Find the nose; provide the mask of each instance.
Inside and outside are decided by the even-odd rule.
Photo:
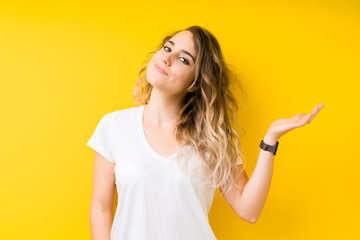
[[[169,65],[170,63],[170,59],[168,55],[164,56],[164,55],[161,56],[161,60],[165,65]]]

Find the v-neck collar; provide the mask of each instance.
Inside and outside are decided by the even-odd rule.
[[[144,144],[149,153],[153,155],[154,157],[163,161],[169,162],[170,160],[175,158],[177,154],[180,150],[178,150],[174,153],[167,157],[162,156],[151,147],[145,135],[144,129],[143,126],[143,114],[145,105],[142,105],[138,107],[137,118],[137,122],[138,128],[140,135],[142,143]]]

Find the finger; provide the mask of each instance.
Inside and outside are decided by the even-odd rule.
[[[311,113],[309,119],[308,118],[308,123],[309,123],[313,120],[316,115],[316,113]]]
[[[318,106],[316,106],[311,114],[310,113],[311,117],[309,118],[309,122],[311,122],[320,110],[321,108]]]
[[[300,116],[300,121],[298,122],[297,127],[310,123],[321,109],[324,105],[325,104],[321,104],[319,105],[314,107],[313,111],[310,113],[306,115],[302,113],[296,115],[292,118],[299,118]]]
[[[324,106],[324,104],[322,103],[320,104],[317,106],[316,105],[317,111],[318,113]]]
[[[318,110],[318,106],[315,106],[312,112],[312,114],[315,114]]]
[[[305,125],[307,123],[308,123],[309,118],[311,117],[311,113],[306,115],[304,113],[301,117],[301,118],[293,120],[296,121],[294,122],[297,127]]]
[[[313,119],[315,116],[316,115],[317,115],[320,110],[321,110],[324,105],[325,104],[321,104],[317,106],[314,108],[313,115],[314,113]],[[315,110],[316,108],[316,112]]]
[[[296,122],[294,124],[295,127],[300,127],[305,125],[309,123],[309,118],[311,117],[310,113],[309,115],[305,116],[303,119],[299,120]]]
[[[306,115],[304,113],[300,113],[295,115],[291,118],[296,118],[301,117]]]
[[[310,121],[315,117],[320,110],[320,108],[321,110],[320,105],[316,106],[315,106],[312,112],[311,114],[310,112],[311,117]]]
[[[307,123],[310,123],[311,121],[314,117],[314,112],[310,113],[306,116],[305,122]]]

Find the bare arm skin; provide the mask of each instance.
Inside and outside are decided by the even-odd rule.
[[[110,240],[110,235],[113,219],[113,203],[115,187],[115,177],[114,168],[115,164],[112,163],[106,159],[101,155],[95,151],[94,165],[93,170],[93,176],[92,195],[90,207],[90,224],[91,240]]]
[[[240,175],[241,169],[242,171],[243,164],[237,165],[235,172],[235,179],[238,178],[239,179],[235,182],[242,187],[238,189],[233,186],[227,195],[223,196],[226,200],[239,217],[246,221],[250,223],[255,223],[257,220],[264,206],[270,186],[272,176],[273,168],[274,156],[271,152],[260,149],[259,157],[254,171],[249,180],[244,170]],[[270,145],[275,145],[276,141],[266,136],[265,135],[264,142]]]
[[[244,170],[240,175],[242,168],[242,164],[238,165],[235,170],[235,177],[240,176],[236,182],[241,187],[238,189],[233,186],[228,194],[224,197],[229,204],[239,217],[250,223],[255,223],[258,219],[264,206],[270,186],[273,171],[274,157],[273,153],[260,149],[260,153],[258,159],[257,164],[253,173],[249,179],[248,179]],[[301,113],[296,115],[291,118],[282,118],[272,123],[264,138],[265,143],[274,146],[280,137],[291,130],[295,129],[310,123],[325,104],[320,104],[314,108],[312,112],[308,114]]]

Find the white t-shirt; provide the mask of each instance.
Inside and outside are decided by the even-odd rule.
[[[87,145],[102,155],[109,161],[115,164],[115,181],[118,197],[117,207],[111,231],[111,240],[211,240],[216,239],[208,220],[208,215],[213,199],[215,188],[210,186],[205,189],[200,188],[202,179],[206,176],[206,171],[193,175],[186,171],[181,171],[175,159],[177,152],[166,158],[158,154],[149,144],[144,133],[142,121],[144,105],[115,111],[103,116],[96,128]],[[186,156],[186,161],[190,161],[196,166],[197,161],[195,149],[185,148]],[[237,164],[242,163],[240,157]]]

